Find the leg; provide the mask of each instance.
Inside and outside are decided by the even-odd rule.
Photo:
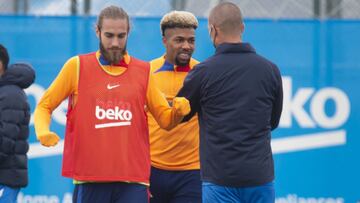
[[[112,190],[113,190],[111,183],[83,183],[77,185],[77,190],[76,203],[110,203],[111,201]]]
[[[168,203],[169,201],[169,197],[168,190],[170,186],[169,182],[170,177],[167,171],[155,168],[156,167],[151,167],[150,186],[150,192],[151,194],[150,203]]]
[[[0,203],[16,203],[17,199],[17,196],[20,190],[20,188],[13,188],[5,186],[0,184]]]
[[[174,185],[172,186],[174,190],[171,198],[170,203],[201,203],[202,201],[202,196],[201,194],[202,192],[200,176],[200,170],[189,170],[187,171],[179,171],[174,173],[177,173],[173,175],[174,181],[173,180]]]
[[[115,190],[114,190],[112,198],[111,203],[125,203],[123,202],[130,203],[148,203],[149,201],[149,191],[147,186],[141,184],[135,183],[124,183],[120,182],[118,183],[113,183],[115,186]]]
[[[80,184],[74,184],[74,188],[72,197],[72,201],[73,203],[77,203],[78,189],[78,185]]]
[[[275,201],[275,191],[273,182],[271,182],[266,184],[254,187],[252,187],[244,188],[244,199],[247,201],[245,202],[254,203],[274,203]]]
[[[237,194],[238,194],[237,188],[232,188],[221,186],[208,182],[203,182],[202,185],[202,202],[205,203],[234,203],[234,202],[238,203],[242,203],[243,201],[239,198]]]

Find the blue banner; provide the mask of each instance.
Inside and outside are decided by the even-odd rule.
[[[359,158],[360,150],[359,122],[360,102],[360,92],[357,88],[359,84],[360,72],[359,48],[360,44],[360,21],[351,21],[329,20],[324,21],[308,20],[245,20],[244,41],[249,42],[256,48],[257,52],[271,60],[279,66],[283,77],[284,97],[284,108],[279,128],[273,132],[272,146],[274,155],[276,176],[276,203],[336,203],[360,201],[360,192],[358,184],[360,180],[360,162]],[[45,90],[51,83],[67,59],[78,54],[96,51],[99,43],[96,37],[94,27],[96,18],[92,17],[56,17],[0,16],[0,43],[7,47],[11,56],[11,62],[29,61],[35,68],[37,75],[35,84],[26,90],[33,110]],[[31,126],[29,161],[30,184],[20,191],[18,203],[42,202],[63,203],[70,202],[73,188],[72,180],[61,177],[61,169],[63,140],[57,147],[47,148],[42,146],[36,141],[32,119]],[[164,53],[159,26],[160,18],[136,18],[132,20],[128,48],[130,55],[145,60],[156,58]],[[214,53],[214,48],[208,36],[207,23],[206,19],[200,19],[200,25],[196,32],[196,49],[193,57],[201,61]],[[66,101],[53,114],[51,129],[63,137],[66,111]]]

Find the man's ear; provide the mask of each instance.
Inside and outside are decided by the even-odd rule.
[[[240,30],[242,34],[243,33],[245,29],[245,24],[243,22],[240,26]]]
[[[162,42],[165,47],[166,47],[167,41],[167,39],[164,35],[162,38]]]
[[[100,38],[100,34],[101,34],[99,26],[96,26],[95,29],[97,38],[101,39]]]

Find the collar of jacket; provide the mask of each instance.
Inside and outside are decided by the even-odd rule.
[[[216,54],[229,53],[249,52],[251,52],[255,53],[255,49],[248,43],[223,43],[219,45],[218,45],[216,49]]]
[[[31,65],[26,63],[14,63],[16,64],[11,64],[5,72],[0,78],[0,87],[6,85],[16,85],[23,89],[24,89],[30,86],[34,82],[35,78],[35,72]]]
[[[193,61],[193,58],[190,59],[189,64],[188,64],[184,66],[178,66],[173,64],[169,62],[165,59],[165,55],[162,56],[163,64],[159,69],[154,72],[155,73],[164,71],[168,71],[185,72],[189,72],[191,70],[190,65],[192,59]]]

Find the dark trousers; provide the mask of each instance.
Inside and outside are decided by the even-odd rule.
[[[201,190],[200,170],[175,171],[163,170],[152,167],[151,169],[150,186],[150,191],[152,196],[150,199],[150,203],[201,203],[202,199],[201,195],[202,189]]]
[[[149,199],[149,194],[147,186],[135,183],[113,182],[115,183],[90,183],[76,184],[74,189],[73,198],[73,203],[148,203]]]

